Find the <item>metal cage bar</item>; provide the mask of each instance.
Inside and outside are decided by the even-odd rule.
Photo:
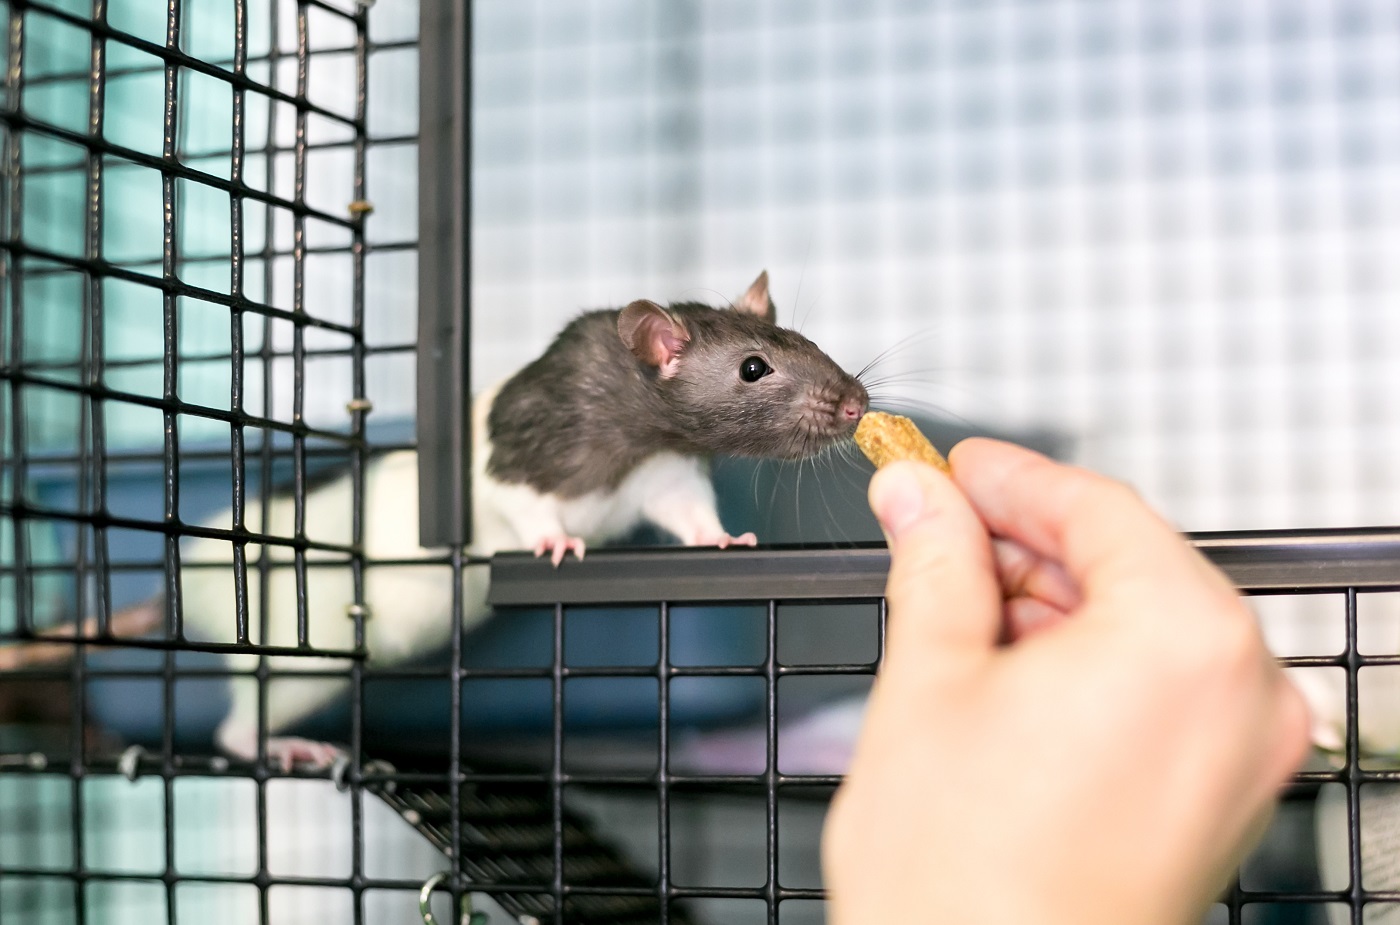
[[[417,417],[420,543],[426,547],[462,545],[470,540],[471,504],[469,485],[471,432],[469,387],[470,196],[471,4],[439,0],[423,0],[420,6],[420,48],[418,180],[419,201]]]

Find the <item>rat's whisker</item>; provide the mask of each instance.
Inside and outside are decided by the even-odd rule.
[[[838,522],[836,515],[831,506],[826,492],[820,490],[818,494],[826,511],[827,517],[825,531],[828,539],[839,542],[846,541],[839,539],[832,533]],[[828,471],[835,471],[830,457],[825,457],[827,464]]]
[[[937,336],[938,332],[937,328],[925,328],[884,350],[866,364],[855,377],[862,380],[864,375],[872,370],[881,363],[886,362],[896,357],[903,352],[930,340]]]
[[[771,512],[776,505],[776,500],[778,492],[784,480],[784,476],[791,465],[788,460],[779,460],[777,463],[766,509],[767,512]]]
[[[756,509],[761,509],[761,503],[759,497],[759,481],[766,467],[761,462],[753,465],[750,477],[750,490],[753,502]]]
[[[877,401],[872,400],[872,408],[876,410],[887,410],[893,412],[911,412],[939,419],[956,422],[967,427],[975,427],[974,422],[965,416],[929,402],[907,399],[887,399]]]

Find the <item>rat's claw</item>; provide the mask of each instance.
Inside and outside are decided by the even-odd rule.
[[[268,739],[266,749],[268,763],[278,765],[284,773],[289,773],[298,765],[309,765],[311,770],[322,770],[329,767],[344,754],[343,750],[333,744],[295,737],[273,737]]]
[[[725,534],[717,541],[717,546],[722,549],[727,548],[732,545],[739,546],[756,546],[757,540],[756,535],[752,532],[748,532],[736,537]]]
[[[580,561],[584,558],[586,547],[585,541],[581,538],[558,535],[541,539],[534,547],[534,553],[536,557],[543,556],[547,550],[550,554],[552,565],[557,568],[562,562],[568,552],[572,550]]]

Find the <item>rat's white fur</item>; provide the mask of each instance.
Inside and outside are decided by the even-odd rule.
[[[484,557],[505,549],[532,549],[570,537],[600,543],[624,535],[644,520],[657,524],[689,545],[729,543],[717,515],[715,497],[705,461],[668,452],[657,453],[633,470],[616,490],[567,499],[542,494],[525,485],[500,483],[484,470],[491,449],[486,421],[497,388],[478,396],[473,405],[473,539],[466,552]],[[364,600],[371,614],[365,623],[367,650],[375,664],[392,664],[437,647],[450,638],[451,588],[447,567],[440,565],[371,566],[364,571]],[[365,469],[363,546],[366,560],[411,560],[442,556],[418,545],[418,489],[416,452],[399,450],[372,461]],[[181,570],[183,609],[187,634],[200,640],[233,641],[235,614],[231,545],[225,541],[198,538],[184,548],[183,561],[218,565]],[[354,623],[346,612],[354,597],[348,566],[315,564],[344,559],[332,554],[307,551],[306,586],[308,637],[314,647],[347,650],[354,645]],[[261,590],[256,547],[248,549],[247,589],[253,641],[278,646],[297,645],[296,585],[290,547],[267,547],[274,563],[268,587],[268,635],[262,640],[256,625]],[[272,737],[325,706],[349,685],[346,676],[273,679],[268,688],[266,726]],[[349,544],[352,507],[351,486],[348,475],[305,496],[305,530],[310,538]],[[216,734],[221,747],[238,757],[252,758],[257,752],[258,702],[255,684],[234,681],[231,710]],[[487,568],[471,565],[463,570],[463,630],[486,617]],[[327,762],[335,753],[319,743],[280,738],[269,742],[268,753],[285,764],[295,761]],[[271,504],[266,525],[261,524],[255,504],[248,508],[248,527],[279,536],[293,535],[293,499],[280,497]],[[285,656],[268,659],[273,671],[345,671],[345,661]],[[255,655],[229,656],[230,667],[249,671],[257,665]],[[232,514],[226,510],[209,525],[228,529]]]

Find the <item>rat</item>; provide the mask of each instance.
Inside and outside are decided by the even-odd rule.
[[[559,566],[570,552],[583,559],[588,545],[619,538],[646,521],[691,546],[756,545],[754,533],[729,534],[719,520],[707,461],[717,454],[796,460],[813,456],[850,437],[870,402],[865,388],[804,335],[778,326],[765,270],[736,302],[722,309],[691,301],[661,306],[648,300],[582,313],[566,326],[538,359],[473,400],[473,532],[466,553],[483,558],[506,549],[528,549]],[[440,566],[371,566],[364,571],[365,644],[374,665],[390,665],[436,648],[449,639],[453,591]],[[287,769],[300,762],[323,768],[343,754],[337,746],[280,734],[342,694],[349,678],[297,679],[295,672],[348,667],[348,662],[274,655],[269,667],[287,673],[272,680],[266,698],[267,757]],[[392,451],[369,461],[364,472],[364,553],[367,560],[412,560],[436,555],[418,545],[416,452]],[[236,603],[228,541],[194,538],[183,547],[182,562],[226,566],[180,570],[184,627],[191,638],[232,642]],[[305,596],[311,644],[319,648],[352,649],[355,623],[345,615],[352,596],[350,569],[317,564],[334,557],[308,549]],[[296,646],[296,585],[290,548],[268,546],[267,555],[282,566],[270,571],[268,645]],[[255,684],[234,679],[231,710],[216,731],[218,746],[235,757],[254,759],[258,751],[258,692]],[[348,537],[352,509],[351,480],[345,475],[305,494],[304,523]],[[463,626],[466,630],[485,618],[487,569],[463,569]],[[276,495],[259,530],[278,536],[294,535],[294,499]],[[262,594],[254,549],[248,555],[247,596],[252,603]],[[251,671],[258,656],[227,655],[229,667]],[[228,530],[233,514],[226,510],[209,524]],[[141,612],[164,615],[165,607],[147,605]]]
[[[793,460],[811,457],[851,434],[869,404],[865,388],[803,335],[777,326],[765,270],[730,309],[716,309],[694,302],[662,306],[640,299],[623,309],[588,312],[567,325],[544,354],[503,384],[491,402],[487,418],[488,454],[482,484],[492,508],[506,520],[517,541],[541,554],[550,550],[556,565],[568,549],[583,554],[585,535],[616,537],[646,519],[689,545],[755,544],[753,533],[732,537],[720,526],[707,467],[707,458],[720,454]]]

